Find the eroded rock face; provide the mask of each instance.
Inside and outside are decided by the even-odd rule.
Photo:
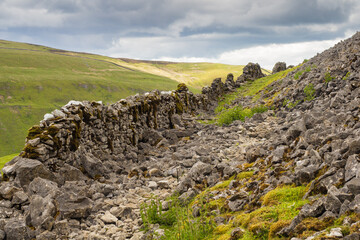
[[[243,74],[239,76],[236,82],[236,86],[240,86],[243,83],[247,81],[252,81],[256,79],[264,77],[265,75],[262,73],[260,65],[257,62],[256,64],[252,63],[248,63],[244,68],[243,70]]]

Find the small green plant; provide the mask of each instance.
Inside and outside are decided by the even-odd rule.
[[[298,101],[288,103],[287,107],[290,108],[290,109],[296,107],[294,106],[298,106],[297,105],[300,101],[301,100],[296,100]]]
[[[306,101],[310,101],[314,99],[315,97],[315,91],[314,87],[312,83],[308,84],[304,89],[304,92],[306,97],[305,98]]]
[[[308,62],[309,60],[308,59],[304,59],[303,62],[303,64]]]
[[[254,114],[266,112],[268,108],[262,105],[260,105],[253,108],[245,108],[245,109],[241,106],[237,106],[229,109],[226,111],[221,112],[218,116],[218,124],[220,125],[229,124],[236,120],[246,121],[245,120],[246,117],[251,118]]]
[[[325,77],[324,78],[326,83],[328,83],[334,79],[334,76],[333,78],[329,72],[326,72]]]
[[[162,209],[162,205],[160,200],[156,198],[152,198],[154,199],[151,199],[150,203],[145,203],[141,206],[140,210],[140,214],[143,222],[143,226],[144,230],[149,230],[150,223],[151,224],[155,224],[157,223],[161,225],[172,226],[176,221],[177,216],[176,215],[176,204],[178,203],[175,203],[170,207],[168,211],[163,212]]]
[[[350,72],[347,72],[345,76],[341,79],[346,80],[347,80],[350,75]]]
[[[203,239],[212,234],[215,225],[208,217],[210,211],[208,204],[204,204],[204,199],[199,199],[198,204],[200,207],[200,217],[193,217],[189,206],[185,206],[181,205],[177,197],[175,196],[170,199],[171,203],[168,211],[163,211],[162,206],[162,202],[157,198],[152,198],[149,204],[144,203],[141,207],[140,212],[143,223],[143,230],[146,231],[150,230],[150,224],[159,224],[161,228],[165,229],[165,234],[159,239],[168,240],[178,240],[182,239],[197,240]]]

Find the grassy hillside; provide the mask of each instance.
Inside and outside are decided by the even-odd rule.
[[[100,100],[106,103],[115,102],[130,95],[156,89],[166,90],[175,89],[178,83],[168,78],[121,67],[112,63],[95,59],[82,57],[67,55],[53,49],[40,46],[4,41],[0,41],[0,149],[0,157],[9,154],[19,152],[24,145],[24,141],[28,128],[42,119],[44,114],[62,106],[72,99],[77,100]]]

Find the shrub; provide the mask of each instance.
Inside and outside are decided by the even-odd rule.
[[[346,80],[348,80],[346,79],[350,76],[350,72],[346,72],[348,73],[341,79]]]
[[[306,96],[305,99],[306,101],[310,101],[314,99],[315,97],[315,91],[314,87],[312,83],[311,83],[304,88],[304,92]]]
[[[140,212],[143,223],[143,230],[147,231],[150,230],[150,224],[159,224],[161,228],[165,229],[165,234],[160,238],[163,239],[175,240],[182,239],[197,240],[204,239],[212,233],[214,229],[214,223],[207,218],[210,210],[209,210],[207,205],[200,205],[200,217],[194,218],[188,206],[181,206],[177,197],[173,197],[168,211],[162,211],[162,204],[160,200],[156,198],[151,199],[150,204],[144,203],[141,207]],[[201,199],[200,203],[204,202]]]
[[[334,76],[333,78],[329,72],[326,72],[325,77],[324,76],[325,80],[326,84],[327,83],[333,80],[334,78]]]
[[[220,125],[229,124],[236,120],[246,121],[245,120],[246,117],[250,118],[255,114],[264,112],[268,110],[268,108],[262,105],[255,107],[251,109],[249,108],[245,108],[245,109],[241,106],[237,106],[230,109],[226,111],[224,111],[218,115],[218,122]]]

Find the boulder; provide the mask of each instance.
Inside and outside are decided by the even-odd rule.
[[[31,233],[30,229],[26,226],[25,221],[21,219],[13,218],[15,219],[10,219],[10,220],[6,222],[6,224],[4,228],[5,234],[6,232],[6,239],[9,240],[27,240],[31,239]]]
[[[353,178],[353,179],[349,181],[346,185],[349,190],[352,194],[356,195],[360,194],[360,178]]]
[[[273,74],[278,72],[283,71],[287,69],[286,64],[285,62],[277,62],[274,66],[272,70],[272,72]]]
[[[60,215],[61,219],[73,218],[77,219],[82,218],[86,218],[90,213],[93,207],[93,201],[88,198],[89,191],[87,185],[83,182],[72,182],[70,181],[65,183],[60,190],[61,194],[57,195],[55,199]]]
[[[93,154],[89,153],[85,153],[80,156],[80,161],[84,171],[86,173],[92,178],[97,178],[103,176],[104,172],[104,168],[102,163],[100,159],[96,158]]]
[[[40,228],[47,230],[51,230],[55,221],[55,215],[57,211],[57,210],[53,202],[53,199],[49,196],[43,198],[43,197],[39,195],[35,195],[33,196],[32,196],[30,201],[29,210],[28,208],[29,213],[27,221],[29,221],[28,224],[36,228],[42,227]]]
[[[44,198],[48,196],[49,196],[52,198],[53,198],[58,194],[59,190],[57,183],[54,182],[49,180],[38,177],[37,176],[29,185],[27,191],[29,195],[30,196],[34,195],[38,195]]]
[[[31,159],[23,158],[19,158],[17,162],[16,162],[14,166],[7,166],[6,171],[7,176],[14,176],[15,178],[15,182],[19,184],[19,186],[24,187],[28,185],[31,181],[37,177],[42,177],[40,178],[48,179],[54,181],[57,179],[55,177],[40,161]]]
[[[252,81],[265,76],[262,72],[261,69],[260,65],[257,63],[256,64],[252,63],[248,63],[243,69],[243,74],[239,76],[236,82],[236,86],[240,86],[243,83],[247,81]]]

